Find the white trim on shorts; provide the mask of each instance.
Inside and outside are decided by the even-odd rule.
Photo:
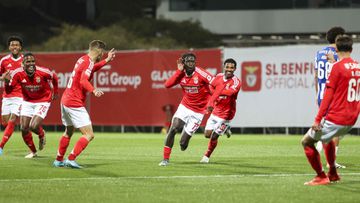
[[[79,128],[90,125],[92,124],[90,118],[90,117],[85,107],[67,107],[62,104],[61,105],[61,114],[62,122],[64,126],[74,126],[75,128]]]
[[[32,117],[36,115],[44,119],[46,116],[50,107],[50,102],[42,102],[36,103],[25,101],[23,101],[21,107],[20,116],[23,116]]]
[[[7,115],[14,114],[17,116],[19,116],[20,115],[21,105],[23,101],[23,98],[19,97],[12,97],[8,98],[4,97],[2,100],[1,115]]]
[[[184,129],[184,130],[188,135],[192,136],[200,126],[201,123],[204,116],[204,114],[198,113],[191,110],[181,104],[179,104],[178,108],[175,113],[173,117],[173,120],[175,117],[180,119],[185,122]]]
[[[223,135],[226,130],[230,127],[229,122],[230,124],[230,120],[226,120],[215,115],[211,114],[207,121],[205,128],[205,130],[209,130],[214,131],[219,135]]]
[[[333,139],[335,137],[342,137],[348,133],[350,131],[353,126],[350,126],[338,125],[329,121],[325,120],[323,124],[322,130],[315,132],[311,127],[306,134],[308,135],[315,140],[320,141],[327,143]]]

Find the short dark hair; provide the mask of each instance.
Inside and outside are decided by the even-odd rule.
[[[106,43],[100,40],[94,40],[90,42],[89,45],[89,49],[91,50],[95,48],[101,49],[105,49],[106,47]]]
[[[326,36],[327,41],[331,44],[334,44],[337,36],[340,35],[346,34],[345,33],[345,32],[344,28],[340,27],[333,27],[327,31]]]
[[[34,56],[31,52],[27,52],[23,54],[23,58],[27,57],[28,56],[33,56],[34,58]]]
[[[10,43],[13,41],[18,41],[22,47],[23,45],[23,41],[21,37],[17,36],[12,36],[8,37],[7,41],[7,45],[10,46]]]
[[[237,64],[237,63],[234,59],[230,58],[229,58],[224,61],[224,65],[227,63],[233,63],[235,68],[236,68]]]
[[[186,57],[191,56],[193,56],[196,61],[196,55],[194,53],[190,52],[185,52],[187,53],[183,53],[181,57],[182,60],[184,61]]]
[[[336,39],[336,46],[338,51],[343,52],[351,52],[352,50],[353,41],[351,37],[347,35],[339,35]]]

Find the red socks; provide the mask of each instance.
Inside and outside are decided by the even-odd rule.
[[[321,175],[323,172],[322,166],[320,158],[320,155],[316,149],[315,146],[307,146],[304,148],[305,154],[306,156],[313,169],[315,170],[318,175]]]
[[[78,155],[86,148],[89,142],[86,138],[85,136],[82,136],[77,142],[74,147],[74,148],[71,153],[68,157],[69,160],[75,160]]]
[[[26,144],[30,149],[33,153],[36,153],[36,149],[34,144],[31,132],[30,131],[27,135],[23,136],[23,139]]]
[[[58,161],[63,161],[63,158],[65,154],[67,149],[70,142],[70,138],[66,136],[63,135],[60,140],[59,146],[56,159]]]
[[[215,140],[210,139],[208,145],[208,149],[205,154],[206,157],[210,157],[215,148],[216,148],[218,141],[217,139]]]
[[[2,140],[0,144],[0,148],[4,148],[4,146],[10,138],[14,131],[15,127],[15,123],[11,121],[9,121],[7,126],[6,127],[4,131],[4,134]]]
[[[170,158],[171,150],[173,149],[167,146],[164,146],[163,153],[163,154],[164,159],[169,159]]]
[[[328,171],[332,174],[336,173],[335,161],[336,155],[336,148],[335,144],[333,140],[332,140],[328,143],[323,145],[324,147],[324,152],[326,157],[327,163],[328,163],[330,167],[329,166],[330,171]]]
[[[41,125],[40,127],[39,125],[38,132],[39,139],[44,137],[44,131]]]

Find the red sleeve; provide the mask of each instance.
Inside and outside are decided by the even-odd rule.
[[[229,89],[223,89],[223,92],[222,90],[221,95],[230,96],[234,94],[236,94],[240,91],[241,87],[241,83],[239,80],[239,84],[231,86]]]
[[[185,74],[184,71],[177,70],[174,74],[174,75],[169,78],[165,83],[165,87],[168,88],[170,88],[180,83],[181,79],[183,78]]]
[[[17,74],[13,75],[12,76],[8,84],[10,85],[8,86],[12,86],[12,87],[17,85],[18,83],[19,85],[20,76],[18,72]]]
[[[99,62],[94,64],[93,69],[94,73],[95,72],[99,70],[105,65],[106,65],[106,60],[105,59]]]
[[[331,103],[333,99],[334,93],[335,90],[331,87],[326,87],[324,94],[324,97],[322,101],[319,109],[318,112],[317,116],[315,117],[315,121],[316,123],[320,123],[322,119],[325,115],[327,111],[329,106]]]
[[[54,94],[58,94],[58,77],[56,73],[54,71],[53,73],[52,82]]]
[[[213,106],[215,106],[215,102],[217,99],[221,94],[225,87],[225,84],[219,84],[215,86],[215,90],[210,98],[208,103],[207,106],[215,107]]]
[[[87,69],[83,71],[81,75],[80,82],[80,86],[81,84],[84,88],[85,89],[89,92],[93,92],[95,88],[92,85],[89,80],[91,72],[90,74],[90,71],[86,71],[89,69]]]

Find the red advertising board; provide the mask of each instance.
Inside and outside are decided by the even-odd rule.
[[[176,108],[182,97],[182,91],[178,86],[167,90],[164,86],[164,83],[173,73],[176,69],[176,61],[185,50],[177,50],[175,51],[139,51],[117,52],[114,60],[94,75],[93,83],[97,88],[101,88],[105,93],[102,97],[96,98],[92,96],[87,99],[87,108],[90,113],[93,124],[98,125],[129,125],[152,126],[161,126],[165,121],[165,114],[162,110],[162,107],[167,104],[171,104]],[[51,68],[57,72],[59,79],[60,95],[63,91],[71,74],[75,61],[85,53],[35,53],[36,60],[39,65]],[[220,72],[221,66],[221,53],[220,49],[209,49],[207,50],[195,50],[194,52],[197,56],[197,66],[203,67],[212,73]],[[59,100],[52,102],[47,118],[44,120],[44,124],[61,124],[60,107]]]

